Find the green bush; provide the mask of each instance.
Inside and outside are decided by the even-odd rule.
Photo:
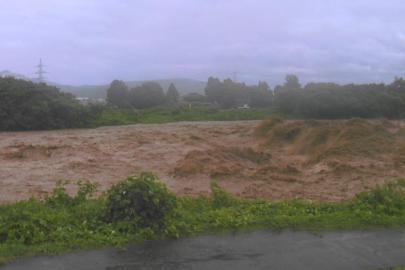
[[[84,127],[88,125],[89,120],[99,114],[104,109],[98,105],[85,106],[80,103],[73,94],[61,92],[58,88],[41,83],[35,83],[11,77],[0,77],[0,131],[21,130],[55,129],[66,128]]]
[[[139,176],[130,176],[125,180],[115,185],[113,185],[107,193],[107,211],[106,218],[107,222],[134,221],[138,227],[155,227],[162,228],[168,218],[172,217],[175,212],[177,204],[175,195],[170,192],[163,183],[155,181],[155,175],[152,173],[143,173]]]
[[[405,179],[400,179],[397,181],[390,181],[383,185],[382,186],[378,185],[369,192],[365,191],[357,194],[355,198],[351,203],[353,210],[358,212],[371,211],[375,213],[381,214],[392,215],[399,215],[405,212]]]
[[[211,181],[211,195],[212,205],[214,209],[218,209],[224,207],[230,207],[235,205],[239,202],[238,201],[235,197],[230,194],[215,181]]]

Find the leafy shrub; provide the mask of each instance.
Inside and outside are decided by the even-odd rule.
[[[45,203],[52,206],[61,206],[59,205],[68,206],[73,206],[86,201],[89,196],[90,198],[97,189],[98,185],[97,181],[93,183],[89,181],[84,182],[80,180],[77,182],[78,188],[77,196],[73,197],[69,196],[66,192],[66,188],[64,186],[69,184],[71,181],[64,181],[58,180],[53,190],[53,194],[50,196],[47,195],[45,198]]]
[[[143,173],[139,176],[130,176],[125,180],[111,187],[107,193],[107,207],[106,220],[110,222],[127,221],[134,221],[140,227],[155,227],[156,225],[161,229],[168,218],[173,216],[175,212],[177,204],[175,195],[170,192],[163,183],[155,181],[156,176],[152,173],[148,173]]]
[[[211,181],[211,195],[212,205],[214,209],[216,209],[224,207],[229,207],[233,206],[237,204],[238,200],[230,194],[215,181]]]
[[[101,199],[97,200],[87,200],[87,197],[91,195],[97,187],[98,183],[84,182],[78,182],[79,190],[76,196],[72,197],[67,194],[64,186],[68,184],[68,181],[59,181],[54,189],[53,194],[42,199],[33,197],[28,200],[23,200],[13,204],[0,206],[0,247],[2,243],[32,245],[38,245],[44,243],[48,243],[77,241],[76,237],[80,237],[85,240],[87,236],[91,236],[95,230],[103,230],[102,226],[100,226],[101,214],[104,210],[100,205]]]
[[[359,210],[363,211],[367,210],[388,215],[400,215],[404,213],[405,209],[405,179],[400,179],[397,181],[390,181],[383,185],[382,186],[378,185],[369,192],[365,191],[357,194],[356,195],[355,199],[351,202],[353,209],[359,211]]]

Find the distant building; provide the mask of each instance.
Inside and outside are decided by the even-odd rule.
[[[182,96],[181,100],[183,104],[187,102],[189,107],[196,106],[209,106],[213,104],[209,103],[205,103],[206,99],[207,98],[203,95],[196,93],[189,93],[189,94]]]
[[[204,102],[206,98],[205,96],[197,93],[189,93],[189,94],[182,96],[182,100],[193,103],[198,102]]]
[[[250,108],[248,104],[244,103],[246,104],[238,104],[237,107],[239,109],[246,109]]]
[[[76,97],[76,99],[83,102],[86,102],[90,99],[87,97]]]
[[[93,103],[106,104],[106,101],[104,99],[98,98],[99,99],[94,99],[86,97],[76,97],[76,100],[80,100],[79,101],[84,104]]]

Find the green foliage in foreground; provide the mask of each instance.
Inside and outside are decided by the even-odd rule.
[[[99,114],[98,118],[92,121],[92,126],[121,125],[137,124],[162,123],[184,121],[225,121],[248,120],[261,120],[267,117],[274,115],[284,118],[291,118],[294,116],[279,113],[275,108],[262,108],[240,109],[236,109],[220,110],[214,107],[194,107],[190,108],[186,107],[156,107],[142,110],[122,109],[108,109]]]
[[[325,229],[351,229],[405,226],[405,180],[401,179],[359,194],[352,200],[345,203],[317,203],[297,199],[286,201],[271,202],[259,199],[253,200],[238,199],[228,193],[215,182],[211,184],[212,192],[210,196],[200,196],[196,198],[187,196],[179,197],[168,191],[164,184],[156,182],[152,173],[143,173],[139,176],[131,176],[122,182],[114,186],[97,199],[89,199],[97,184],[87,182],[79,182],[79,191],[73,198],[65,193],[64,183],[59,182],[52,195],[44,198],[34,198],[0,206],[0,261],[27,254],[40,253],[56,253],[76,249],[86,249],[109,245],[120,245],[130,242],[158,238],[177,237],[202,233],[231,231],[245,229],[270,228]],[[165,209],[166,213],[158,214],[155,220],[151,214],[160,212],[159,208]],[[147,217],[146,224],[142,217]]]

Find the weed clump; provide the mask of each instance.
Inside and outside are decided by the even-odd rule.
[[[152,227],[157,226],[162,228],[166,220],[174,215],[176,208],[176,198],[174,194],[167,189],[164,183],[155,181],[156,176],[152,173],[143,173],[139,176],[130,176],[125,180],[111,187],[107,192],[106,215],[105,219],[109,222],[130,221],[134,221],[138,227]]]
[[[211,181],[211,195],[212,207],[215,209],[219,209],[219,208],[235,206],[238,202],[238,199],[233,196],[230,194],[222,187],[215,181]]]
[[[364,191],[360,193],[356,194],[355,198],[350,203],[351,206],[355,211],[363,213],[374,212],[380,213],[388,215],[403,215],[405,207],[405,179],[400,179],[396,181],[389,181],[384,185],[378,185],[374,188],[369,191]]]

